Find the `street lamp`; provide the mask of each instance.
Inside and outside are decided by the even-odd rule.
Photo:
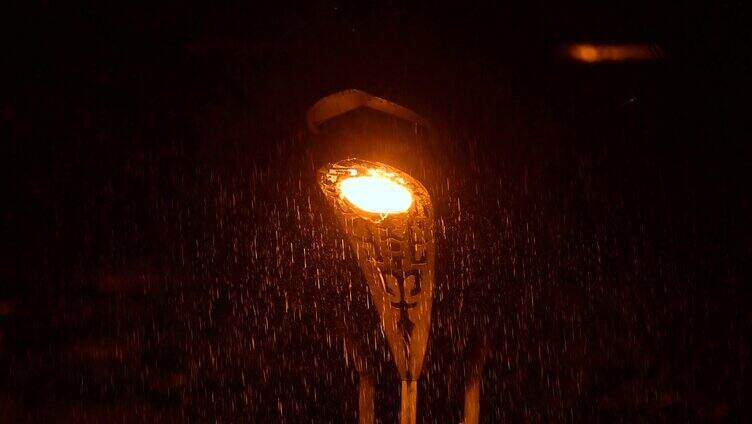
[[[429,194],[425,187],[408,173],[384,163],[354,157],[329,163],[318,169],[318,183],[343,232],[354,252],[376,308],[401,380],[400,423],[415,424],[417,415],[417,386],[427,346],[433,295],[435,253],[433,227],[433,210]],[[414,123],[425,123],[418,115],[400,106],[356,90],[351,90],[328,97],[314,105],[309,114],[309,125],[314,133],[318,130],[317,125],[325,120],[361,107],[371,108]],[[361,423],[363,414],[373,416],[372,412],[360,409]],[[397,155],[396,160],[405,160],[404,155]]]
[[[346,159],[319,169],[319,185],[337,216],[365,277],[375,306],[378,312],[402,382],[401,423],[414,423],[416,415],[417,385],[428,340],[434,281],[433,211],[430,198],[425,187],[406,173],[385,164],[356,159]]]

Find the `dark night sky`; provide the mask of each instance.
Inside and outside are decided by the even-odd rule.
[[[595,4],[435,6],[387,2],[379,8],[329,1],[307,4],[233,2],[227,5],[40,4],[20,7],[4,17],[0,133],[6,193],[2,213],[4,247],[0,299],[0,422],[204,421],[253,422],[354,422],[357,405],[355,370],[344,362],[341,337],[331,327],[332,304],[348,290],[358,302],[367,296],[361,283],[331,263],[331,243],[316,244],[320,215],[309,199],[317,195],[303,155],[306,149],[305,110],[320,97],[345,88],[358,88],[421,111],[439,126],[443,139],[435,155],[442,180],[426,181],[439,210],[438,283],[430,345],[421,387],[419,414],[425,422],[460,422],[463,361],[478,335],[490,337],[493,355],[483,375],[482,422],[749,421],[750,363],[749,229],[747,87],[750,73],[749,38],[741,3],[603,2]],[[563,61],[556,49],[570,42],[645,43],[660,47],[663,57],[647,62],[588,64]],[[380,365],[378,414],[384,422],[395,422],[397,376],[374,326],[375,351]],[[376,325],[369,311],[362,326]]]

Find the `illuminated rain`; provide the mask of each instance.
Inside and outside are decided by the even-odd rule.
[[[421,8],[393,3],[378,11],[331,0],[292,8],[239,2],[230,6],[62,6],[53,2],[14,20],[25,27],[11,38],[9,86],[0,97],[0,124],[7,191],[2,209],[5,244],[0,300],[0,423],[203,422],[320,423],[357,422],[360,374],[374,381],[376,423],[396,423],[400,408],[400,376],[351,244],[337,231],[320,190],[305,111],[322,96],[354,87],[409,107],[436,124],[435,141],[416,177],[431,195],[436,255],[430,333],[418,387],[417,422],[460,423],[466,396],[480,399],[480,422],[749,422],[750,302],[744,265],[749,261],[748,143],[738,141],[742,114],[734,107],[745,75],[731,58],[738,45],[729,9],[651,6],[645,22],[639,8],[616,7],[608,13],[572,5],[540,8],[511,4],[505,10]],[[368,106],[395,111],[376,100]]]

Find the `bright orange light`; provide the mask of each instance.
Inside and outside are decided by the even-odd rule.
[[[572,44],[565,47],[564,54],[574,60],[588,63],[605,62],[637,61],[654,60],[660,58],[661,54],[660,48],[654,45],[638,44]]]
[[[352,204],[363,211],[382,214],[393,214],[406,212],[411,207],[413,200],[412,193],[403,183],[402,179],[387,173],[371,170],[368,175],[351,177],[343,180],[337,185],[340,194]]]
[[[572,56],[585,62],[594,62],[599,60],[599,52],[594,46],[585,44],[585,45],[574,46],[571,51]]]

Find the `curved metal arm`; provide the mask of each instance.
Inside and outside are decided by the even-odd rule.
[[[308,110],[307,117],[307,124],[310,131],[315,134],[319,134],[319,126],[327,120],[359,108],[364,107],[376,110],[402,119],[406,121],[422,125],[431,129],[430,123],[424,118],[415,112],[409,109],[387,100],[356,89],[349,89],[332,94],[321,99],[317,102]]]

